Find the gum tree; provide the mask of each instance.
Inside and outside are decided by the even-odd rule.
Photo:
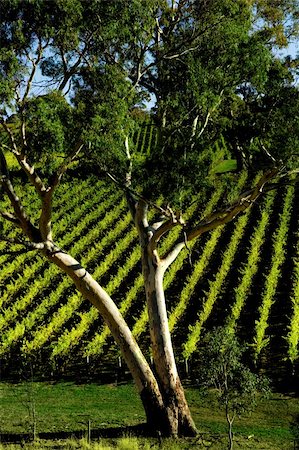
[[[171,120],[176,120],[176,104],[179,117],[178,125],[183,131],[185,113],[179,107],[180,96],[204,114],[198,137],[206,130],[208,122],[220,103],[214,77],[208,78],[206,86],[199,84],[197,95],[190,98],[190,86],[197,86],[191,75],[202,67],[202,76],[217,68],[201,59],[192,60],[191,54],[211,49],[214,35],[217,49],[221,38],[230,42],[231,48],[242,50],[249,38],[252,3],[244,0],[217,2],[224,10],[214,9],[215,2],[169,1],[150,0],[123,3],[120,14],[120,1],[26,1],[0,2],[2,22],[0,30],[1,46],[0,83],[1,121],[4,135],[0,163],[2,192],[9,199],[10,209],[1,211],[1,217],[19,229],[19,238],[11,240],[2,234],[1,240],[20,245],[26,251],[35,250],[70,277],[82,295],[96,307],[109,327],[131,372],[145,409],[148,425],[166,435],[194,435],[196,431],[177,370],[169,331],[162,279],[166,270],[190,241],[215,228],[232,220],[255,202],[287,173],[274,166],[264,173],[257,184],[239,197],[236,202],[215,212],[192,227],[184,222],[182,212],[169,206],[158,206],[154,200],[160,193],[175,206],[177,189],[182,169],[189,173],[190,182],[183,189],[199,192],[205,172],[198,162],[200,147],[194,132],[194,117],[188,132],[180,135],[163,134],[156,152],[148,158],[134,157],[129,138],[134,123],[130,111],[153,91],[153,85],[162,99],[169,70],[176,70],[167,63],[186,64],[190,84],[187,93],[176,83],[176,103],[162,103],[162,117],[165,104],[172,113]],[[55,192],[69,166],[78,160],[114,181],[124,191],[139,237],[155,374],[151,369],[114,302],[87,270],[69,254],[59,247],[52,232],[52,203]],[[35,222],[27,213],[18,194],[5,160],[6,151],[12,152],[40,200],[39,220]],[[240,79],[235,79],[230,71],[229,54],[222,61],[223,97],[233,91]],[[164,255],[159,254],[159,242],[177,226],[181,229],[180,240]],[[160,216],[150,223],[148,213],[150,208],[157,210]],[[241,13],[247,33],[241,27],[233,28]],[[205,111],[198,105],[206,97]],[[190,151],[191,159],[187,158],[184,147]],[[206,22],[200,22],[201,10]],[[244,64],[244,76],[250,76]],[[166,179],[170,166],[171,180]]]

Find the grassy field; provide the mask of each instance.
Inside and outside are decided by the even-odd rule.
[[[33,444],[37,448],[99,448],[94,445],[101,438],[101,443],[114,448],[123,442],[118,439],[123,435],[128,436],[140,431],[140,425],[144,422],[145,418],[141,403],[133,385],[129,384],[119,385],[99,385],[95,384],[81,385],[60,382],[55,384],[31,382],[16,384],[0,383],[0,425],[2,442],[6,441],[9,434],[24,434],[23,439],[33,438],[34,424],[36,435],[43,440]],[[299,432],[298,426],[299,408],[297,399],[273,393],[269,399],[262,400],[255,412],[248,416],[237,418],[235,422],[235,436],[236,448],[241,449],[249,448],[274,450],[293,449]],[[226,424],[224,414],[220,409],[213,393],[203,394],[199,389],[188,387],[187,396],[192,412],[200,433],[198,438],[176,442],[164,441],[164,448],[189,448],[226,448]],[[147,448],[148,443],[153,446],[160,443],[156,440],[141,439],[138,444],[140,448]],[[89,422],[93,447],[78,439],[87,437]],[[132,441],[130,449],[134,450],[136,442]],[[77,440],[70,441],[75,436]],[[18,448],[15,443],[13,448]]]

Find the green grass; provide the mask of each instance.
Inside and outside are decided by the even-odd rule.
[[[236,171],[237,169],[237,160],[233,159],[227,159],[229,160],[224,160],[220,162],[213,168],[212,172],[216,174],[219,174],[227,172]]]
[[[71,383],[60,383],[54,384],[41,382],[41,383],[0,384],[0,408],[2,412],[0,418],[0,428],[2,432],[17,433],[28,432],[28,410],[31,399],[35,400],[38,431],[48,432],[80,430],[84,428],[89,419],[92,420],[93,429],[126,425],[131,426],[139,423],[145,419],[141,402],[132,385],[125,385],[121,386],[88,384],[78,385]]]
[[[116,440],[102,439],[96,442],[87,443],[89,442],[84,438],[79,440],[51,441],[40,440],[24,445],[0,445],[0,450],[4,449],[15,450],[22,448],[34,450],[41,449],[59,449],[70,450],[74,449],[89,450],[111,450],[115,449],[120,450],[154,450],[158,449],[163,450],[180,450],[194,447],[198,443],[194,439],[193,442],[183,439],[166,439],[162,442],[152,439],[144,439],[128,436]]]
[[[133,385],[127,384],[118,386],[90,384],[79,385],[63,382],[57,383],[36,382],[18,384],[0,383],[0,429],[2,434],[9,433],[32,433],[32,408],[35,404],[36,428],[37,433],[48,432],[53,433],[61,431],[75,432],[82,431],[82,436],[86,432],[89,419],[93,430],[102,430],[106,428],[123,428],[136,425],[146,421],[141,403]],[[255,412],[248,416],[236,418],[234,430],[236,439],[236,448],[244,449],[249,448],[278,450],[294,448],[294,442],[296,430],[295,424],[297,419],[297,433],[298,429],[299,408],[297,399],[283,396],[279,394],[274,394],[268,399],[262,400]],[[203,395],[198,388],[187,388],[187,397],[194,419],[200,432],[196,442],[197,448],[205,448],[203,441],[210,443],[208,448],[226,448],[226,424],[224,414],[219,407],[213,392]],[[77,441],[68,444],[67,441],[62,441],[57,448],[92,448],[83,446]],[[181,440],[178,448],[194,448],[195,440]],[[110,439],[100,440],[114,448],[124,448],[115,446],[121,441]],[[44,441],[39,448],[53,448],[55,442]],[[147,448],[146,440],[142,440],[139,444],[143,448]],[[174,449],[174,441],[169,448]],[[74,447],[65,447],[70,444]],[[134,450],[135,446],[129,449]]]

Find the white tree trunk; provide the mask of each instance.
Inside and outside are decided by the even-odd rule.
[[[64,272],[70,276],[80,293],[96,307],[99,311],[104,320],[109,327],[113,336],[120,348],[124,359],[131,373],[142,401],[145,411],[147,419],[147,423],[151,431],[159,431],[164,435],[171,435],[173,427],[169,407],[165,404],[165,400],[161,393],[160,388],[154,375],[124,319],[112,299],[84,268],[73,257],[52,245],[52,248],[43,252],[48,259],[59,267]]]
[[[163,283],[164,270],[162,264],[155,260],[154,255],[149,255],[146,246],[143,250],[142,260],[143,272],[146,293],[153,358],[156,376],[170,423],[169,435],[190,435],[192,436],[196,434],[196,428],[189,409],[177,370],[169,328],[164,292]]]
[[[148,274],[145,278],[146,290],[149,309],[151,335],[155,368],[158,375],[155,376],[141,351],[125,321],[114,302],[108,294],[80,264],[75,258],[51,244],[48,250],[43,251],[46,257],[72,278],[79,292],[97,308],[106,323],[109,327],[114,338],[120,348],[124,359],[132,375],[144,407],[147,419],[147,423],[151,431],[159,431],[164,435],[194,435],[196,431],[185,397],[183,389],[177,371],[170,336],[164,298],[163,285],[163,273],[152,265]]]

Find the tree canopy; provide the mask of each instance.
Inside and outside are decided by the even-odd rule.
[[[13,130],[17,140],[23,143],[41,170],[51,166],[49,155],[70,152],[77,141],[84,143],[86,160],[111,173],[121,180],[125,180],[129,169],[132,186],[150,198],[154,198],[162,192],[168,201],[175,202],[183,189],[187,193],[194,193],[206,183],[205,176],[208,172],[208,161],[201,159],[202,152],[224,134],[238,159],[240,151],[248,159],[257,152],[265,155],[265,147],[278,159],[290,153],[297,142],[297,124],[298,89],[294,81],[298,65],[292,56],[281,62],[273,53],[273,49],[287,45],[297,32],[298,3],[291,0],[280,2],[237,0],[202,1],[182,0],[175,1],[159,0],[126,2],[94,0],[86,3],[79,0],[57,1],[4,1],[0,3],[1,24],[0,33],[1,44],[0,91],[2,121],[14,122]],[[156,99],[154,118],[160,129],[159,140],[156,150],[142,157],[135,152],[132,136],[137,125],[132,111],[149,99],[149,95],[154,95]],[[279,126],[285,118],[288,113],[288,128]],[[28,129],[24,137],[21,124],[26,122]]]

